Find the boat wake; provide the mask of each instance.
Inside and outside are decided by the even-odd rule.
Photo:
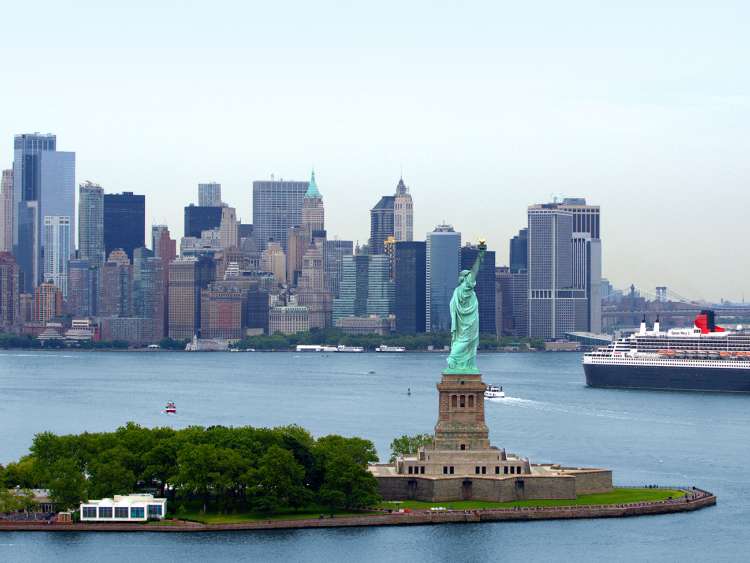
[[[596,409],[579,405],[571,406],[514,397],[505,397],[507,398],[490,400],[491,402],[501,404],[506,404],[511,407],[523,408],[553,413],[571,414],[618,420],[637,420],[643,422],[665,423],[672,424],[676,423],[675,419],[664,417],[644,416],[639,416],[623,411],[618,411],[603,409]],[[677,424],[688,426],[694,426],[693,422],[681,421]]]

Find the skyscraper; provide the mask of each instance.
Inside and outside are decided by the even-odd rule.
[[[238,248],[239,244],[238,230],[239,222],[237,221],[235,208],[226,206],[221,208],[221,218],[219,228],[219,235],[222,249],[226,250]]]
[[[298,280],[301,275],[304,255],[309,245],[311,239],[310,234],[303,226],[296,226],[289,229],[287,242],[286,263],[286,282],[290,285],[297,285]]]
[[[562,208],[556,203],[529,206],[528,211],[529,244],[528,267],[528,313],[529,317],[528,328],[530,338],[556,339],[564,337],[566,332],[578,330],[587,330],[586,323],[588,305],[585,288],[575,288],[573,282],[573,213]]]
[[[339,290],[343,273],[343,257],[353,255],[353,241],[343,240],[326,240],[325,262],[326,276],[328,286],[333,298],[339,297]]]
[[[13,248],[13,170],[2,170],[2,179],[0,185],[0,252],[12,252]]]
[[[62,313],[62,294],[59,288],[50,282],[40,283],[35,289],[34,294],[34,321],[43,323],[60,316]]]
[[[402,334],[421,333],[425,332],[426,312],[426,243],[421,241],[397,241],[394,246],[394,275],[395,297],[394,309],[396,328],[396,332]]]
[[[198,184],[199,198],[199,206],[206,207],[222,207],[221,192],[221,184],[214,182]]]
[[[243,335],[243,326],[246,315],[247,297],[247,292],[239,287],[227,282],[213,282],[205,289],[201,290],[201,334],[202,338],[242,339]]]
[[[145,195],[136,195],[132,192],[124,192],[120,194],[104,194],[104,244],[107,257],[115,249],[123,249],[132,262],[134,249],[145,246]]]
[[[100,266],[93,264],[87,259],[75,259],[68,262],[68,284],[67,313],[75,317],[83,317],[96,316],[98,304]]]
[[[70,234],[67,251],[68,255],[74,255],[75,249],[75,153],[71,152],[51,151],[43,151],[40,155],[41,193],[40,221],[44,224],[45,218],[54,216],[69,217],[70,221]],[[42,238],[43,244],[42,249],[44,253],[44,238]]]
[[[61,290],[63,298],[67,299],[68,293],[68,262],[70,258],[71,218],[67,216],[51,216],[47,215],[44,219],[44,281],[50,281]]]
[[[596,333],[601,332],[601,285],[602,261],[600,231],[600,206],[587,205],[585,198],[565,198],[559,208],[573,214],[573,232],[572,236],[573,252],[573,287],[577,289],[584,289],[586,293],[587,307],[585,320],[578,320],[577,324],[581,329]]]
[[[26,200],[19,202],[13,221],[15,233],[14,255],[21,270],[21,284],[23,293],[31,293],[42,277],[43,269],[41,243],[41,233],[39,209],[39,200]]]
[[[283,250],[287,252],[287,236],[290,228],[302,224],[302,210],[304,198],[309,186],[308,182],[296,181],[273,180],[269,181],[253,181],[253,199],[252,203],[254,232],[260,251],[267,247],[270,240],[278,242]]]
[[[342,256],[342,277],[339,290],[339,297],[333,300],[333,322],[342,317],[349,316],[363,316],[367,314],[367,306],[369,275],[370,255],[364,254]]]
[[[297,291],[298,304],[308,308],[309,316],[309,324],[311,328],[324,328],[332,326],[332,298],[327,286],[325,270],[325,238],[316,238],[310,243],[303,257],[303,263]]]
[[[528,269],[528,228],[522,228],[510,241],[510,272],[513,273]]]
[[[394,301],[394,286],[390,274],[390,259],[384,255],[365,255],[343,256],[343,275],[340,290],[340,297],[334,300],[333,309],[333,318],[334,324],[340,317],[376,315],[384,318],[393,313]]]
[[[284,283],[287,277],[286,272],[286,256],[279,242],[271,241],[262,253],[261,262],[261,267],[263,271],[272,273],[279,284]]]
[[[449,306],[453,291],[458,283],[460,260],[461,234],[455,231],[451,225],[437,225],[433,232],[426,234],[426,332],[449,332],[451,327],[450,310]]]
[[[384,254],[385,251],[384,244],[386,240],[394,235],[394,210],[395,196],[382,196],[376,205],[370,210],[370,227],[369,254]]]
[[[139,248],[134,251],[133,284],[133,313],[135,317],[149,319],[147,340],[153,341],[161,339],[164,335],[164,313],[165,299],[164,294],[165,290],[163,261],[146,248]]]
[[[495,255],[495,251],[486,251],[483,261],[478,271],[475,289],[479,308],[479,330],[481,334],[496,335],[497,328],[496,321]],[[461,270],[471,270],[479,251],[476,246],[467,244],[460,249]]]
[[[104,230],[104,192],[101,186],[90,182],[86,182],[79,185],[79,195],[78,218],[79,223],[78,234],[78,258],[89,260],[92,265],[101,265],[105,259]]]
[[[314,169],[311,174],[311,178],[309,182],[307,191],[305,193],[301,212],[302,226],[307,233],[308,243],[312,238],[314,232],[325,230],[325,221],[323,200],[317,186]]]
[[[393,313],[394,303],[394,286],[391,274],[391,261],[389,256],[383,255],[370,255],[369,258],[367,308],[366,315],[376,315],[382,317],[387,317]]]
[[[394,202],[394,236],[397,241],[413,241],[413,202],[408,188],[404,183],[403,178],[400,178],[396,191]]]
[[[519,337],[529,337],[529,301],[528,297],[529,291],[529,276],[528,271],[522,271],[511,274],[511,284],[510,293],[512,304],[512,335]]]
[[[126,253],[121,249],[116,249],[109,254],[101,270],[101,285],[100,298],[98,306],[98,314],[103,317],[133,317],[133,267]]]
[[[45,216],[66,216],[72,219],[75,215],[74,203],[75,199],[75,153],[56,151],[56,136],[35,133],[16,135],[14,141],[13,186],[13,247],[15,255],[23,274],[22,284],[25,291],[30,291],[40,282],[43,271],[43,250],[42,229]],[[74,251],[73,232],[73,225],[71,225],[70,255]]]
[[[169,293],[168,289],[169,279],[169,266],[172,260],[176,259],[176,241],[171,238],[169,230],[166,225],[154,225],[152,228],[152,246],[154,257],[160,260],[162,264],[162,270],[161,277],[163,287],[161,293],[163,300],[162,309],[163,313],[162,332],[161,336],[167,336],[168,332],[169,306]]]
[[[152,225],[152,250],[154,254],[154,257],[160,258],[168,264],[176,255],[176,241],[171,239],[170,232],[167,225]]]
[[[169,337],[176,339],[188,339],[200,334],[201,306],[201,290],[206,288],[215,278],[215,264],[213,260],[207,257],[178,257],[171,262],[169,268]]]
[[[184,208],[184,237],[190,237],[201,238],[202,232],[208,230],[216,229],[220,227],[222,215],[222,208],[211,206],[197,206],[190,204]]]
[[[13,255],[9,252],[0,252],[0,328],[7,330],[14,327],[20,323],[20,270]]]

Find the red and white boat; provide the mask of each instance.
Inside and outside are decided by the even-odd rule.
[[[177,411],[175,403],[172,401],[167,402],[167,403],[163,412],[166,414],[176,414]]]

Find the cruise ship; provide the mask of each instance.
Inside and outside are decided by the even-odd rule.
[[[750,334],[742,332],[740,326],[735,333],[716,325],[713,311],[703,310],[695,319],[693,328],[670,329],[661,332],[658,319],[651,330],[647,330],[645,316],[638,332],[584,355],[583,364],[587,385],[592,387],[696,391],[741,392],[750,393]]]

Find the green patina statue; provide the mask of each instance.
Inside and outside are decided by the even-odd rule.
[[[474,290],[479,268],[483,260],[486,249],[486,244],[484,240],[480,240],[478,246],[479,252],[471,270],[462,270],[459,275],[458,285],[454,291],[450,303],[451,327],[451,346],[446,373],[478,373],[476,362],[477,349],[479,342],[479,322],[478,301]]]

